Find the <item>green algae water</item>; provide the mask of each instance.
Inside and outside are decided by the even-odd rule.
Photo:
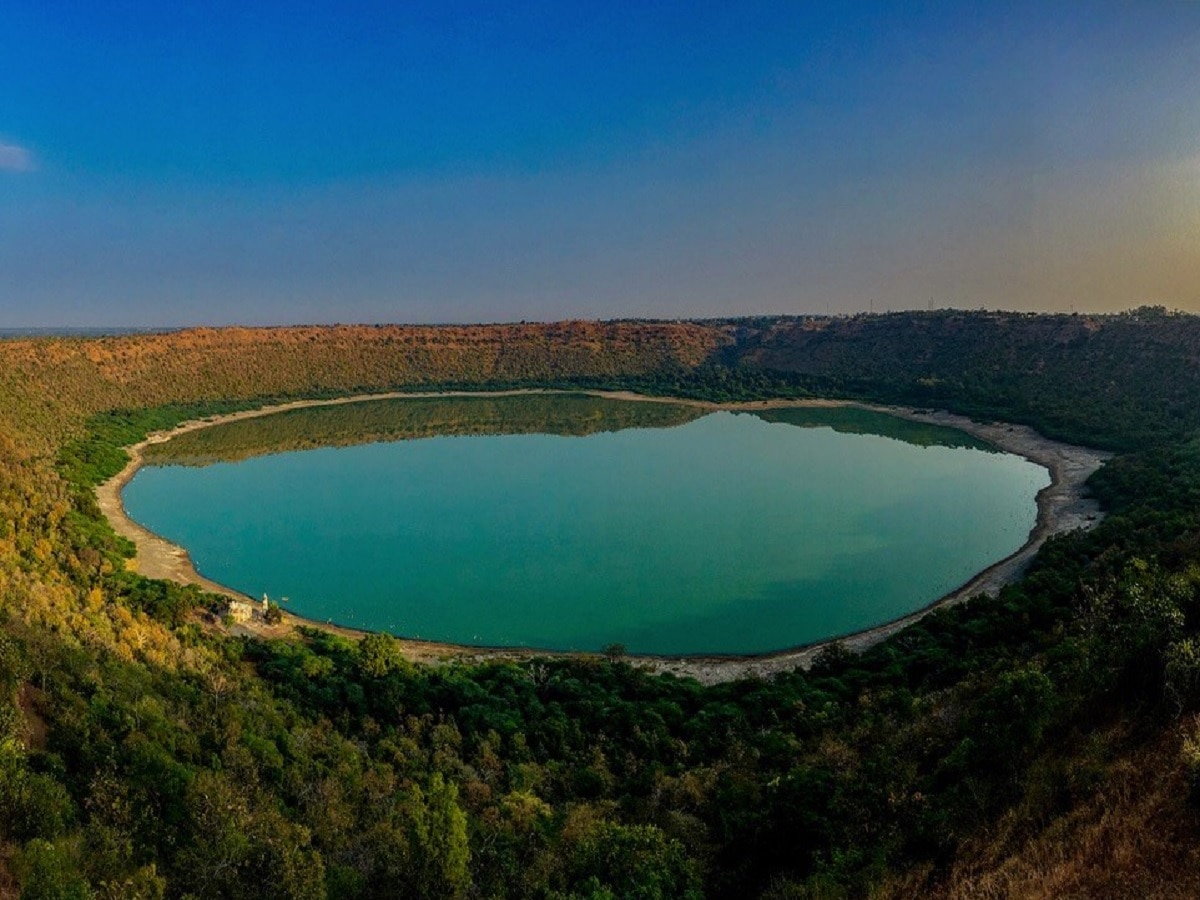
[[[959,432],[852,409],[788,409],[757,413],[706,412],[684,406],[572,396],[524,396],[508,398],[379,401],[299,410],[196,431],[156,447],[123,494],[129,516],[188,549],[199,572],[254,597],[288,598],[287,609],[312,619],[424,639],[476,645],[595,650],[620,642],[631,652],[659,654],[760,653],[809,643],[881,624],[923,607],[1022,546],[1036,520],[1035,494],[1050,481],[1046,470],[1020,457],[995,452]]]

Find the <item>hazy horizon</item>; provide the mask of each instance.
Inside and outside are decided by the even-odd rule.
[[[354,327],[361,328],[394,327],[487,327],[521,325],[552,325],[570,322],[689,322],[702,323],[762,319],[845,319],[863,316],[884,316],[916,313],[947,314],[1044,315],[1103,317],[1136,314],[1140,307],[1104,311],[1070,310],[1046,310],[1040,311],[997,308],[944,307],[929,309],[863,310],[827,313],[751,313],[699,316],[619,316],[598,318],[568,317],[534,319],[444,320],[409,321],[405,320],[283,321],[246,322],[233,320],[219,323],[194,322],[171,324],[24,325],[0,327],[0,339],[27,337],[97,337],[171,333],[195,329],[224,328],[269,329]],[[1198,312],[1157,306],[1169,315],[1200,315]]]
[[[472,3],[253,5],[216,3],[194,12],[135,0],[114,11],[83,4],[14,0],[0,45],[0,329],[150,327],[401,322],[411,324],[828,314],[934,308],[1110,313],[1149,304],[1200,312],[1200,4],[1175,2],[1041,4],[855,3],[806,8],[796,3],[615,5],[586,2],[494,8]]]

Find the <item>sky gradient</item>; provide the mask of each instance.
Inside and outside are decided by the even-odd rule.
[[[400,321],[432,322],[844,312],[949,306],[1039,310],[1120,310],[1148,302],[1200,312],[1200,2],[806,3],[330,3],[112,3],[11,0],[0,11],[0,327]]]

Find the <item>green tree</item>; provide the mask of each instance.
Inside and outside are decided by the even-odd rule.
[[[382,632],[367,635],[357,645],[357,661],[359,669],[364,675],[373,678],[381,678],[395,671],[406,671],[409,667],[409,663],[404,657],[400,643],[390,634]]]
[[[92,900],[97,896],[79,871],[76,856],[72,848],[60,843],[52,843],[39,838],[28,843],[17,861],[17,870],[22,883],[20,900]]]
[[[411,830],[415,869],[418,874],[417,896],[453,900],[465,896],[470,885],[467,817],[459,805],[457,786],[446,781],[439,772],[431,777],[427,791],[415,790]]]
[[[571,883],[566,896],[589,897],[613,896],[635,900],[667,900],[673,898],[697,899],[701,897],[700,880],[696,870],[681,844],[666,837],[659,828],[649,825],[624,825],[607,821],[599,821],[587,829],[573,845],[568,870]]]

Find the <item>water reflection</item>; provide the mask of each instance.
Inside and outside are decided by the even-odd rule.
[[[144,455],[147,464],[201,466],[299,450],[410,440],[434,436],[540,434],[579,436],[637,428],[671,428],[708,415],[709,410],[681,404],[619,400],[580,394],[531,394],[499,397],[402,398],[303,408],[197,430],[146,448]],[[878,435],[920,446],[991,449],[989,445],[955,429],[915,422],[872,411],[848,407],[798,407],[756,411],[751,414],[765,421],[807,428],[830,428],[839,433]]]

